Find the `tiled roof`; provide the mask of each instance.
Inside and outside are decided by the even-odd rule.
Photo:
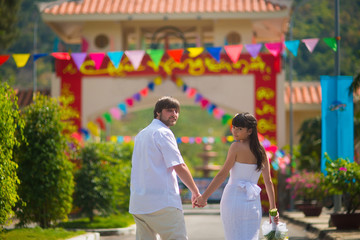
[[[321,93],[321,89],[320,82],[294,82],[292,85],[292,103],[295,104],[321,104],[322,97]],[[285,91],[284,98],[285,104],[289,104],[290,92],[290,88],[288,84],[286,84],[285,87]]]
[[[167,14],[202,13],[217,13],[256,12],[274,12],[284,10],[287,6],[281,6],[266,0],[85,0],[81,1],[67,1],[51,7],[46,8],[42,11],[47,14],[56,15],[66,15],[89,14]]]
[[[15,89],[15,92],[18,98],[18,106],[21,108],[26,106],[32,103],[33,101],[33,90],[31,89],[25,89],[19,90],[21,89]],[[37,91],[41,93],[41,94],[49,96],[50,94],[50,90],[48,89],[45,89]]]

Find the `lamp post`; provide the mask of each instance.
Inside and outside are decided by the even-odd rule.
[[[33,54],[34,56],[37,52],[37,38],[38,26],[39,14],[37,14],[36,17],[34,24],[33,41]],[[37,89],[37,75],[36,62],[34,58],[33,63],[33,97],[35,97]]]
[[[337,45],[337,50],[335,53],[335,76],[339,76],[340,74],[340,39],[341,39],[340,35],[339,16],[339,9],[340,7],[339,0],[335,0],[335,37]],[[334,198],[334,211],[335,213],[341,211],[342,199],[342,195],[335,195]]]

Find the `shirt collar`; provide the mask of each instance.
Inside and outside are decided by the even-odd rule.
[[[163,123],[163,122],[158,119],[153,119],[153,121],[152,122],[156,124],[161,125],[161,126],[169,128],[168,126]]]

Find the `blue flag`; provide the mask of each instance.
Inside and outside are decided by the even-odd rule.
[[[339,158],[347,159],[353,162],[354,158],[354,132],[353,109],[353,95],[349,93],[349,88],[353,80],[353,76],[321,76],[320,80],[322,92],[322,146],[321,167],[321,171],[326,174],[325,171],[325,164],[326,160],[324,156],[326,152],[332,160]]]

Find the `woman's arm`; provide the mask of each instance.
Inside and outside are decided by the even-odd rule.
[[[207,200],[215,190],[219,188],[220,185],[224,182],[228,175],[230,170],[233,166],[235,162],[236,158],[235,145],[234,142],[230,147],[227,156],[226,160],[223,166],[211,182],[203,194],[197,199],[197,203],[201,206],[207,205],[206,204]]]
[[[276,207],[275,195],[274,186],[271,177],[270,170],[270,166],[269,161],[266,157],[266,159],[264,163],[264,168],[262,171],[264,181],[266,190],[270,205],[270,209],[275,209]],[[277,223],[279,222],[279,215],[278,212],[274,219],[274,222]],[[270,217],[270,221],[271,223],[271,219]]]

